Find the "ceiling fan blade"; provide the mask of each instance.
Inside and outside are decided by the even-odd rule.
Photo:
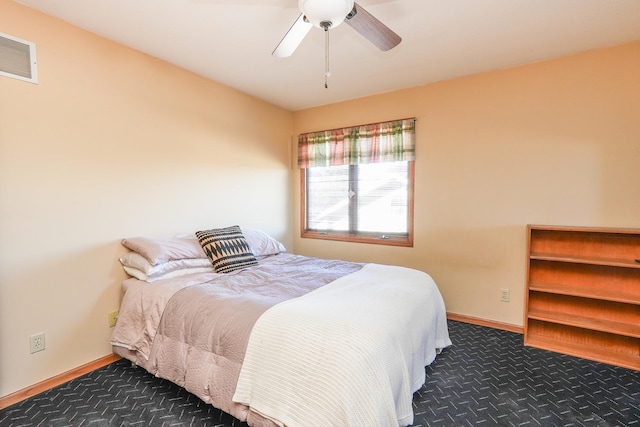
[[[345,22],[348,24],[382,51],[386,51],[398,45],[402,41],[401,37],[394,32],[355,2],[354,7],[351,13],[346,17]]]
[[[303,14],[300,15],[272,53],[273,56],[278,57],[289,57],[296,49],[305,37],[312,27],[312,24],[305,20]]]

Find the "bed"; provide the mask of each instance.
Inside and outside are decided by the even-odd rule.
[[[433,362],[440,350],[450,345],[443,300],[433,279],[424,272],[402,267],[321,259],[287,253],[282,244],[261,231],[234,226],[200,232],[195,235],[167,238],[136,238],[123,240],[123,245],[131,251],[119,258],[130,277],[123,282],[123,295],[118,320],[111,338],[112,351],[159,377],[172,381],[212,405],[255,427],[288,426],[404,426],[413,423],[412,396],[425,382],[425,366]]]

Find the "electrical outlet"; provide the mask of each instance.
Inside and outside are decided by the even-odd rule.
[[[509,302],[510,300],[510,293],[509,289],[501,289],[501,295],[500,300],[503,302]]]
[[[38,333],[40,334],[35,334],[30,336],[29,338],[30,344],[30,353],[34,353],[39,352],[45,350],[45,334],[43,333]]]
[[[117,310],[115,311],[109,312],[107,316],[108,316],[108,323],[109,327],[115,327],[119,313],[119,311]]]

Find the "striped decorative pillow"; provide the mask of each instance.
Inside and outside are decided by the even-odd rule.
[[[259,264],[252,252],[239,226],[233,226],[231,227],[199,231],[195,233],[205,253],[212,262],[214,269],[217,273],[226,273],[247,268]]]

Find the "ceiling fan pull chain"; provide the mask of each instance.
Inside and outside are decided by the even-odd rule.
[[[328,78],[331,74],[329,66],[329,29],[331,25],[330,21],[327,23],[323,23],[323,27],[325,32],[325,88],[328,88]]]

